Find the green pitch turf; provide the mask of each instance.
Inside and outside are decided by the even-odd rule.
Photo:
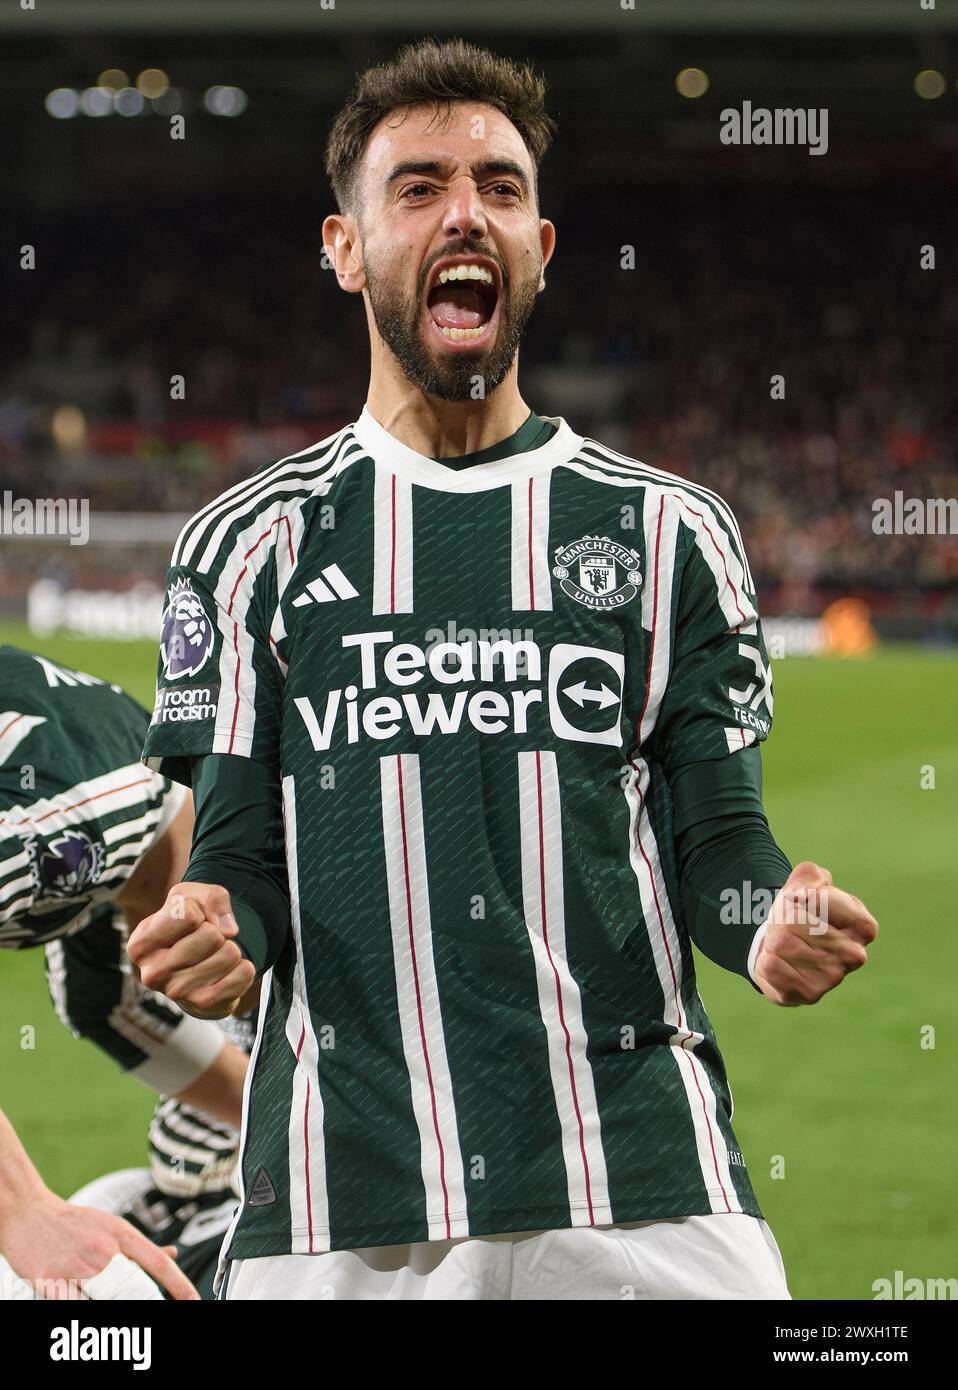
[[[792,860],[811,858],[832,869],[836,882],[863,897],[882,925],[869,965],[813,1009],[776,1009],[740,980],[700,959],[700,985],[728,1065],[735,1102],[735,1126],[765,1213],[781,1246],[795,1298],[869,1299],[876,1279],[958,1277],[954,1180],[958,1155],[956,1032],[958,1028],[958,925],[955,908],[958,814],[958,659],[917,649],[891,648],[857,661],[791,659],[775,663],[776,727],[765,754],[767,807],[775,834]],[[63,1193],[114,1167],[143,1164],[151,1094],[118,1073],[91,1045],[73,1041],[56,1019],[46,997],[40,952],[0,953],[0,1103],[6,1108],[50,1184]],[[155,660],[152,643],[32,642],[23,628],[0,624],[0,637],[120,683],[149,705]],[[923,769],[933,768],[934,789],[921,789]],[[35,1047],[21,1046],[23,1028],[35,1029]]]

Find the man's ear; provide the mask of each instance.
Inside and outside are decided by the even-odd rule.
[[[545,289],[544,271],[554,252],[556,241],[556,229],[553,223],[545,219],[540,219],[540,239],[542,254],[542,264],[543,272],[540,277],[539,292]]]
[[[340,287],[351,293],[359,293],[364,289],[366,282],[358,225],[355,217],[348,214],[334,214],[326,217],[322,227],[323,248],[335,271]]]

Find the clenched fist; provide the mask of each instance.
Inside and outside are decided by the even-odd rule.
[[[142,920],[128,939],[128,952],[145,986],[166,995],[188,1013],[201,1018],[222,1018],[233,1012],[255,980],[255,966],[244,957],[235,939],[238,931],[227,890],[219,886],[190,882],[173,886],[162,909]]]
[[[859,899],[833,885],[830,872],[807,861],[797,864],[773,902],[769,913],[767,930],[755,961],[754,974],[758,987],[774,1003],[787,1007],[814,1003],[843,980],[847,974],[867,963],[867,947],[878,934],[878,923]]]

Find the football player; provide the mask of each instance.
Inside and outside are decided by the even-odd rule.
[[[58,1013],[76,1035],[90,1038],[125,1070],[149,1086],[234,1126],[239,1124],[246,1055],[212,1025],[190,1017],[140,984],[124,949],[128,927],[164,901],[187,864],[193,821],[192,796],[166,778],[146,770],[138,760],[148,721],[147,713],[119,687],[15,647],[1,646],[0,663],[0,948],[46,947],[49,984]],[[195,1291],[166,1252],[117,1216],[68,1204],[47,1188],[6,1116],[0,1115],[0,1249],[20,1277],[34,1284],[81,1286],[88,1296],[158,1296],[154,1279],[177,1298],[195,1297]]]
[[[732,1102],[721,1052],[696,987],[692,943],[776,1005],[812,1004],[863,964],[878,926],[862,903],[809,861],[793,867],[771,836],[762,805],[760,748],[772,724],[772,687],[754,587],[735,517],[721,497],[583,437],[564,419],[531,412],[517,386],[517,347],[555,247],[555,225],[540,216],[537,174],[552,132],[540,80],[529,70],[459,41],[418,43],[363,75],[332,126],[326,160],[339,208],[322,230],[340,288],[362,298],[371,342],[370,390],[359,417],[325,440],[235,486],[188,522],[173,551],[148,765],[191,786],[198,810],[189,870],[164,908],[140,923],[128,946],[146,981],[199,1014],[226,1013],[257,974],[264,981],[260,1029],[251,1064],[241,1206],[227,1246],[226,1298],[540,1298],[787,1299],[784,1271],[731,1126]]]

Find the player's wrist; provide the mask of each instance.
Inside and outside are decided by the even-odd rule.
[[[21,1184],[5,1182],[3,1191],[0,1195],[0,1251],[5,1250],[16,1233],[28,1227],[38,1214],[62,1201],[43,1182],[37,1173],[35,1180],[26,1181]]]

